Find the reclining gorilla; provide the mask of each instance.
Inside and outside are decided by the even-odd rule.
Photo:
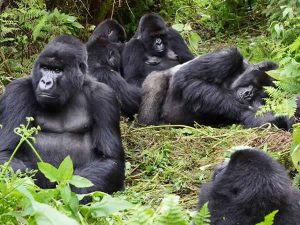
[[[153,14],[146,14],[140,20],[137,32],[134,36],[125,46],[122,56],[123,76],[127,81],[140,87],[148,74],[153,71],[159,71],[167,69],[179,64],[186,62],[192,59],[193,57],[184,41],[180,35],[176,30],[167,27],[164,21],[160,16]]]
[[[121,106],[121,115],[127,117],[133,118],[133,115],[137,113],[138,111],[141,100],[141,92],[140,88],[128,83],[120,74],[121,54],[123,45],[120,41],[124,40],[125,32],[122,26],[118,22],[114,20],[104,20],[96,29],[90,39],[86,44],[88,53],[88,67],[89,75],[95,78],[100,82],[104,83],[111,87],[115,92],[120,102]],[[108,35],[104,34],[109,31]],[[124,33],[119,32],[124,31]]]
[[[9,84],[0,102],[0,124],[4,125],[0,132],[0,164],[7,162],[19,140],[19,136],[14,134],[14,128],[26,122],[25,117],[34,117],[35,126],[39,125],[42,129],[36,136],[35,146],[43,160],[57,167],[66,156],[70,155],[74,164],[74,173],[90,180],[95,185],[89,188],[73,189],[79,193],[86,193],[94,191],[100,191],[111,193],[122,189],[124,185],[124,153],[121,142],[119,122],[120,115],[117,99],[113,92],[107,85],[94,81],[86,76],[87,62],[87,55],[85,46],[77,39],[69,36],[59,36],[47,45],[38,58],[33,68],[31,76],[18,79]],[[37,159],[28,145],[23,144],[12,161],[11,165],[14,170],[37,169]],[[47,180],[42,174],[38,173],[36,183],[43,188],[50,188],[56,185]]]
[[[254,225],[264,220],[264,217],[275,210],[279,210],[274,219],[274,225],[293,225],[300,224],[300,190],[292,187],[292,184],[285,171],[278,163],[262,151],[246,149],[247,150],[240,150],[232,154],[229,163],[221,165],[215,172],[212,182],[202,185],[199,199],[198,208],[202,207],[204,203],[208,202],[208,207],[211,214],[211,224],[216,225],[234,225],[238,224],[249,225]]]
[[[254,65],[248,63],[236,48],[217,51],[194,59],[181,65],[178,65],[166,71],[154,72],[147,77],[143,85],[143,95],[139,115],[139,122],[143,124],[156,124],[163,123],[193,125],[195,122],[205,125],[220,125],[236,123],[240,123],[248,127],[255,127],[267,123],[272,123],[281,128],[288,129],[289,124],[286,118],[275,118],[273,114],[267,113],[260,117],[256,117],[257,108],[263,104],[263,98],[266,97],[263,87],[273,85],[273,80],[264,72],[268,70],[277,68],[276,64],[269,62],[264,62]]]

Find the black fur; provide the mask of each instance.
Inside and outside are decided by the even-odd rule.
[[[233,153],[227,166],[222,166],[216,173],[213,179],[210,183],[205,184],[201,186],[198,208],[201,208],[205,202],[208,202],[208,207],[211,214],[211,224],[218,225],[233,225],[237,224],[252,225],[263,221],[265,216],[275,210],[279,210],[275,217],[274,225],[300,225],[300,191],[292,186],[291,182],[286,173],[284,168],[262,151],[246,149]]]
[[[232,48],[211,53],[194,59],[188,62],[165,71],[159,72],[154,72],[148,76],[143,85],[143,94],[142,101],[139,113],[139,122],[145,124],[153,124],[164,123],[192,125],[196,122],[206,125],[218,125],[225,124],[240,123],[248,127],[256,127],[269,122],[285,129],[289,129],[289,124],[286,118],[275,118],[273,114],[268,113],[261,117],[256,117],[256,113],[258,108],[263,102],[264,93],[263,86],[268,85],[272,85],[272,79],[263,71],[275,64],[271,63],[261,63],[253,66],[246,61],[237,49]],[[254,87],[252,91],[250,100],[242,99],[238,98],[237,92],[240,88],[250,86]],[[153,96],[156,96],[156,105],[152,107],[153,101]]]
[[[34,144],[43,160],[52,164],[57,167],[66,156],[70,155],[73,161],[75,174],[85,177],[95,183],[91,188],[73,189],[79,193],[87,193],[93,191],[100,191],[111,193],[122,189],[124,184],[124,153],[121,141],[119,122],[119,109],[117,99],[112,90],[107,85],[97,82],[86,76],[87,60],[86,48],[78,39],[68,36],[60,36],[48,44],[38,58],[32,70],[32,75],[25,78],[17,79],[7,86],[6,90],[0,101],[0,124],[4,125],[0,132],[0,163],[6,163],[20,138],[13,133],[14,128],[25,123],[25,117],[35,117],[35,126],[40,125],[41,131],[35,136],[36,140]],[[37,159],[28,145],[23,144],[16,155],[11,165],[14,170],[27,168],[36,169]],[[36,182],[40,187],[50,188],[55,185],[47,180],[38,172]],[[53,86],[47,89],[41,81],[43,77],[53,78]]]
[[[88,53],[88,65],[89,75],[96,78],[99,82],[103,82],[112,88],[115,92],[120,102],[121,106],[121,115],[128,117],[133,118],[133,114],[137,114],[141,99],[141,92],[140,88],[128,83],[120,74],[120,70],[122,45],[113,42],[108,39],[100,38],[95,39],[91,38],[86,44]],[[102,30],[98,29],[99,33]],[[110,28],[113,29],[114,27]]]
[[[164,21],[160,16],[151,13],[143,16],[140,21],[137,32],[134,36],[125,46],[122,56],[122,65],[124,69],[122,72],[125,79],[130,83],[141,86],[144,80],[149,73],[153,71],[159,71],[167,69],[173,66],[187,61],[193,58],[193,57],[184,41],[178,32],[171,28],[167,27]],[[157,39],[161,40],[161,45],[158,47],[162,47],[161,51],[157,50],[154,46]]]
[[[99,38],[107,39],[108,40],[115,43],[124,43],[126,40],[126,33],[124,29],[116,20],[110,19],[106,19],[96,27],[91,36],[89,40],[90,41],[92,41]]]

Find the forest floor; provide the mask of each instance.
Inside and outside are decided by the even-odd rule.
[[[245,129],[240,126],[235,125],[225,128],[215,128],[203,126],[196,126],[196,128],[186,127],[167,126],[147,127],[136,128],[134,125],[128,126],[122,122],[122,138],[127,157],[126,164],[126,190],[119,195],[125,196],[130,202],[146,204],[155,207],[159,204],[165,195],[170,194],[178,194],[181,198],[181,204],[184,208],[192,210],[197,204],[199,186],[204,183],[210,180],[214,167],[219,163],[229,156],[232,150],[247,146],[260,149],[267,152],[287,168],[291,168],[289,153],[291,141],[291,133],[267,126],[262,128],[250,129]]]

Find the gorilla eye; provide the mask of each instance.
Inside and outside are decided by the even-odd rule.
[[[55,68],[53,71],[56,73],[61,73],[62,71],[63,70],[59,68]]]

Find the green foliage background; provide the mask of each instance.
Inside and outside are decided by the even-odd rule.
[[[271,128],[262,129],[243,129],[236,125],[221,129],[199,126],[195,128],[166,126],[139,128],[122,123],[122,138],[126,153],[126,190],[111,197],[99,192],[89,195],[94,199],[90,205],[80,205],[79,200],[84,196],[78,196],[71,191],[70,185],[80,186],[91,185],[87,180],[73,175],[72,162],[67,157],[58,169],[41,161],[38,168],[51,180],[58,182],[56,189],[43,190],[34,185],[32,178],[34,171],[28,171],[24,174],[13,172],[8,165],[0,166],[0,224],[171,224],[189,224],[194,218],[197,225],[209,224],[209,213],[206,206],[199,213],[195,213],[199,186],[209,180],[214,166],[228,156],[233,146],[245,145],[265,150],[290,170],[294,168],[293,163],[298,163],[299,147],[298,132],[294,136],[292,162],[290,159],[290,145],[292,138],[290,133]],[[0,93],[8,83],[17,78],[29,75],[34,61],[41,50],[50,39],[61,34],[73,34],[85,42],[95,26],[105,18],[115,18],[123,24],[129,36],[133,35],[140,17],[147,12],[156,12],[165,18],[168,24],[180,32],[194,54],[200,55],[221,47],[238,46],[248,60],[256,62],[268,59],[279,63],[280,69],[269,74],[278,79],[277,88],[266,89],[271,97],[261,112],[274,111],[279,114],[293,115],[295,108],[295,100],[300,90],[300,26],[300,0],[255,0],[251,6],[243,0],[148,0],[144,1],[132,0],[51,0],[15,0],[0,1]],[[16,130],[21,135],[20,142],[33,142],[32,136],[39,128],[30,129],[25,125]],[[272,212],[261,224],[271,224],[276,212]],[[299,174],[294,181],[299,186]]]

